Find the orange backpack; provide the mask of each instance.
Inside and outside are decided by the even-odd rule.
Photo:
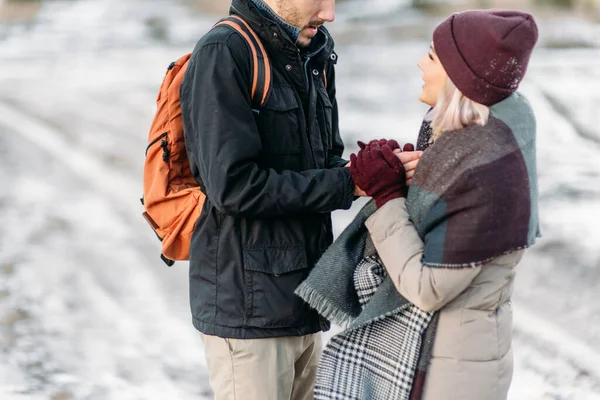
[[[191,172],[184,141],[183,124],[180,105],[180,88],[191,54],[187,54],[178,60],[170,64],[157,96],[157,109],[150,129],[144,169],[144,185],[142,203],[145,209],[143,215],[162,242],[162,251],[161,258],[170,266],[177,260],[189,260],[190,243],[195,224],[201,212],[205,198]],[[250,48],[253,60],[253,71],[251,97],[254,110],[259,110],[266,100],[271,83],[271,66],[266,52],[258,37],[244,20],[234,15],[217,23],[214,27],[226,25],[238,32],[246,41]]]

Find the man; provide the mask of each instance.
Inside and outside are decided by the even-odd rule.
[[[269,55],[272,66],[272,87],[267,101],[260,110],[253,110],[250,96],[252,80],[252,58],[248,45],[238,33],[226,27],[217,27],[199,41],[194,51],[181,88],[181,97],[186,147],[192,171],[207,199],[192,237],[190,253],[190,293],[193,324],[203,335],[212,388],[217,399],[312,399],[313,384],[321,347],[320,331],[329,329],[329,323],[294,295],[294,291],[332,241],[331,210],[350,208],[355,195],[362,194],[354,184],[342,155],[343,143],[339,135],[334,66],[337,60],[333,41],[323,24],[334,20],[334,0],[233,0],[231,12],[243,18],[257,34]]]

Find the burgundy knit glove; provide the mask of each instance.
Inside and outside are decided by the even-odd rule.
[[[401,152],[411,152],[416,150],[413,144],[409,143],[404,144],[403,148],[401,148],[396,140],[378,139],[380,140],[373,140],[366,144],[364,142],[360,141],[357,142],[361,150],[369,146],[373,145],[377,143],[380,146],[387,144],[391,149],[393,151],[400,149]]]
[[[390,200],[406,196],[406,176],[404,167],[393,151],[389,144],[380,145],[378,141],[373,141],[360,150],[358,155],[351,154],[351,161],[350,172],[355,184],[369,195],[374,198],[378,207],[381,207]]]
[[[369,146],[377,144],[380,146],[386,145],[387,144],[391,149],[393,151],[397,149],[401,149],[397,141],[393,140],[381,139],[377,140],[373,140],[366,144],[362,141],[358,141],[357,143],[361,150],[365,149],[368,145]]]
[[[405,152],[410,152],[415,151],[415,149],[414,145],[410,143],[406,143],[403,147],[402,151]]]

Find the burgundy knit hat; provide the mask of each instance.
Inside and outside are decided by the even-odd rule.
[[[516,91],[525,74],[532,51],[538,39],[538,29],[533,17],[527,13],[510,10],[472,10],[451,15],[436,28],[433,35],[434,49],[449,77],[459,90],[468,98],[479,103],[490,106],[506,98]]]

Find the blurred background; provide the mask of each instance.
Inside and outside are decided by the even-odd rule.
[[[155,98],[168,63],[191,50],[198,39],[229,9],[227,0],[0,0],[0,400],[141,399],[207,399],[211,397],[200,337],[191,324],[188,306],[186,262],[167,268],[159,258],[159,243],[141,216],[142,169],[147,133],[155,108]],[[426,53],[433,28],[452,11],[488,7],[518,8],[534,13],[540,26],[540,40],[521,90],[532,103],[538,119],[538,163],[543,237],[519,266],[514,297],[515,371],[510,400],[600,400],[600,85],[600,0],[338,0],[336,23],[328,25],[336,40],[339,57],[337,79],[342,135],[347,145],[346,155],[356,150],[355,140],[385,137],[414,142],[426,107],[417,100],[422,82],[416,63]],[[352,210],[334,213],[335,230],[339,233],[363,203],[357,202]]]

